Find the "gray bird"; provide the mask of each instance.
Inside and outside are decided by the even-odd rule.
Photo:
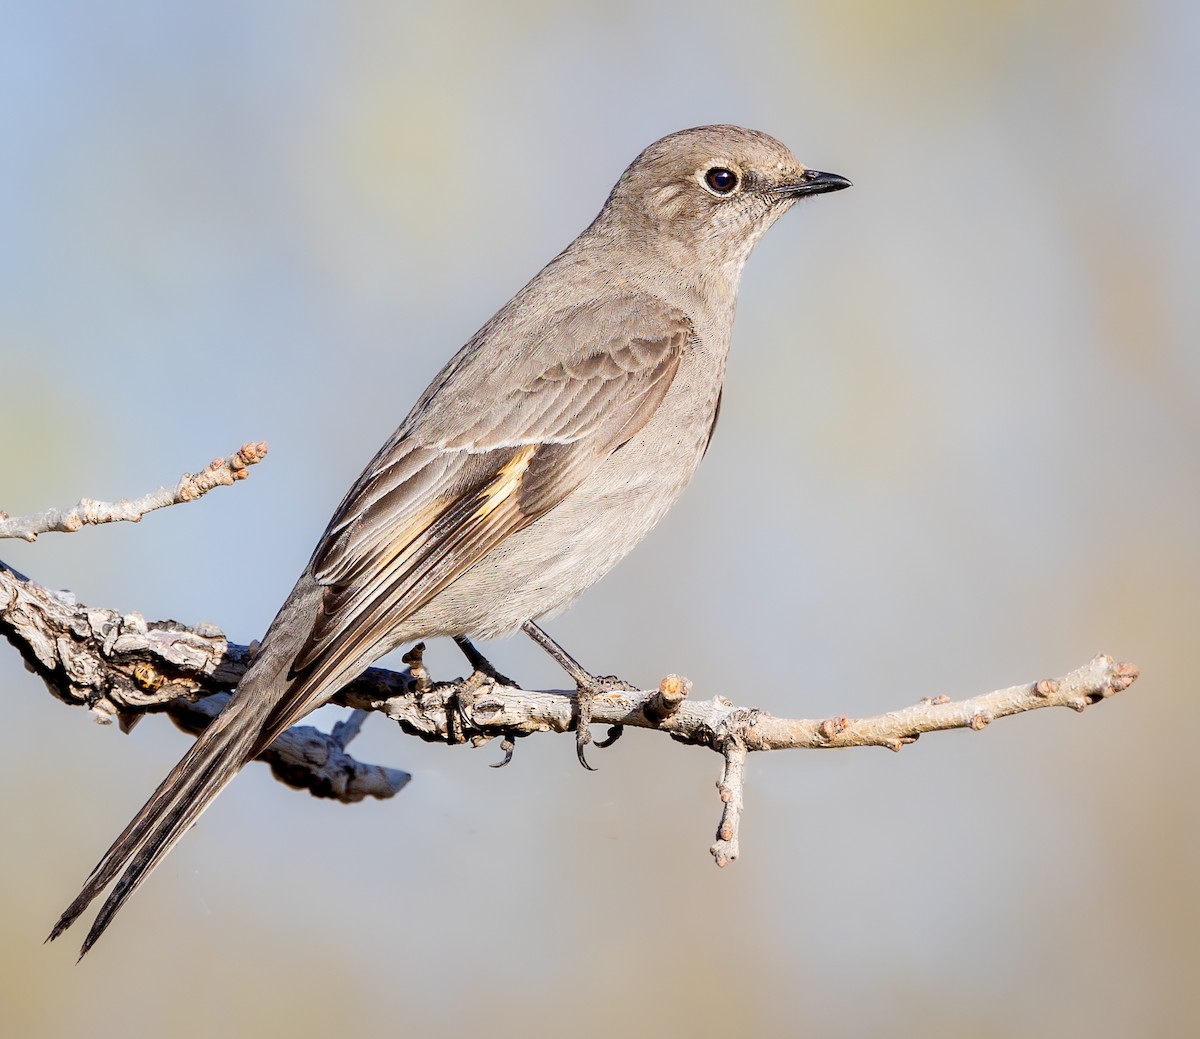
[[[441,371],[343,499],[230,703],[178,763],[106,853],[48,936],[55,939],[119,876],[81,947],[84,956],[128,898],[242,766],[379,657],[401,645],[438,636],[454,636],[476,665],[482,660],[466,639],[497,637],[523,628],[559,660],[579,686],[578,748],[586,744],[590,696],[603,687],[532,622],[563,608],[611,569],[654,527],[686,486],[709,444],[716,423],[741,271],[756,241],[801,197],[850,187],[845,177],[809,170],[772,136],[735,126],[717,125],[679,131],[647,147],[623,173],[596,219],[467,342]]]

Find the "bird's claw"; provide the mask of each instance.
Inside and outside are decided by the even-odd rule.
[[[576,692],[574,700],[576,710],[576,751],[580,763],[586,770],[595,771],[587,762],[584,751],[592,739],[589,728],[592,716],[592,701],[596,696],[611,692],[636,692],[637,688],[614,676],[594,676],[587,671],[551,637],[533,621],[526,621],[522,626],[523,631],[548,653],[576,683]],[[611,746],[620,735],[621,725],[610,726],[608,734],[604,740],[596,743],[598,747]]]
[[[591,723],[593,701],[596,696],[615,691],[636,692],[636,687],[615,676],[588,676],[577,681],[575,700],[577,716],[576,725],[576,744],[577,756],[581,765],[590,772],[596,769],[588,763],[585,756],[585,748],[590,743],[601,749],[609,747],[619,739],[623,732],[623,725],[611,725],[604,740],[593,740],[589,727]]]
[[[604,749],[613,745],[623,734],[624,726],[619,724],[611,725],[605,738],[601,740],[594,740],[594,745],[600,749]]]
[[[488,766],[494,768],[500,768],[504,767],[510,763],[513,757],[515,746],[515,738],[510,734],[505,734],[502,739],[501,747],[505,755],[502,761],[492,763]]]
[[[597,690],[587,688],[581,683],[577,688],[575,699],[575,703],[577,715],[576,726],[576,751],[580,765],[587,770],[595,771],[594,767],[590,765],[586,759],[585,752],[586,746],[593,741],[589,727],[592,715],[592,702]]]

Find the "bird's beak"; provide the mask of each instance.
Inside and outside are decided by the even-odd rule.
[[[788,198],[797,198],[822,193],[837,191],[852,186],[851,181],[839,175],[807,169],[797,181],[781,184],[772,189],[775,194]]]

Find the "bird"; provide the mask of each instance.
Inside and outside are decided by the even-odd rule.
[[[137,888],[245,764],[385,653],[429,638],[454,637],[473,662],[484,660],[471,643],[524,630],[559,661],[578,685],[577,748],[582,763],[591,695],[604,688],[536,623],[566,607],[614,566],[652,529],[681,494],[708,448],[718,417],[742,266],[763,234],[799,200],[852,186],[844,177],[807,168],[783,144],[766,133],[732,125],[707,125],[671,133],[645,148],[621,175],[593,222],[506,303],[446,364],[346,493],[225,709],[196,740],[100,860],[46,939],[55,940],[112,884],[80,950],[82,960]]]

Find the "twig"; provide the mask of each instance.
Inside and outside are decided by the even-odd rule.
[[[125,728],[145,712],[164,711],[190,731],[199,731],[225,702],[215,697],[235,687],[247,666],[250,649],[230,643],[214,625],[185,626],[172,621],[147,622],[138,615],[88,608],[28,580],[0,563],[0,629],[57,698],[87,706],[103,719],[120,718]],[[703,702],[685,698],[688,682],[668,680],[652,691],[613,690],[593,698],[593,723],[658,730],[681,742],[705,746],[722,754],[725,763],[719,787],[724,807],[713,855],[720,866],[737,858],[745,754],[753,751],[877,746],[898,750],[925,732],[956,728],[979,730],[997,718],[1045,707],[1066,706],[1080,711],[1129,687],[1138,676],[1137,668],[1102,655],[1059,679],[1045,679],[956,702],[940,696],[894,712],[869,718],[787,719],[736,706],[720,696]],[[409,733],[431,742],[483,744],[502,737],[507,753],[514,738],[544,731],[569,732],[574,724],[573,692],[527,690],[480,672],[451,682],[433,682],[416,657],[411,673],[372,668],[337,693],[332,701],[354,709],[382,712]],[[405,773],[374,766],[373,779],[334,781],[313,766],[316,758],[344,753],[345,736],[320,734],[304,726],[291,729],[264,754],[269,760],[291,736],[307,748],[317,738],[323,749],[289,757],[311,781],[282,770],[287,781],[342,800],[391,795],[408,781]]]
[[[660,722],[678,711],[683,702],[690,693],[692,686],[691,681],[681,676],[670,674],[663,678],[657,690],[645,707],[645,712],[650,720]]]
[[[138,522],[147,513],[164,507],[197,499],[217,486],[229,485],[246,477],[248,467],[260,461],[269,450],[266,442],[244,444],[238,451],[224,459],[215,459],[204,469],[195,475],[184,474],[173,488],[162,487],[138,499],[107,502],[84,499],[68,510],[51,509],[32,516],[12,518],[0,510],[0,538],[21,538],[31,542],[36,541],[39,534],[50,532],[74,532],[83,526],[123,521]]]
[[[722,868],[738,858],[739,850],[739,829],[744,800],[744,771],[748,749],[737,735],[732,735],[724,741],[722,749],[724,764],[721,778],[716,786],[724,807],[716,835],[717,839],[710,851],[717,866]]]

